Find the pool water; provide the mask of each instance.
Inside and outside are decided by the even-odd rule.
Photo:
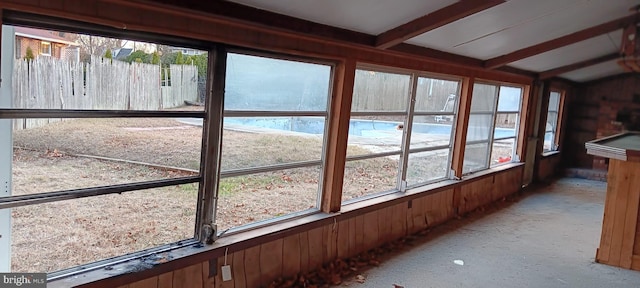
[[[288,131],[312,134],[323,134],[325,127],[325,119],[322,117],[245,117],[241,118],[237,117],[225,117],[224,124],[239,125]],[[404,124],[400,122],[388,121],[371,120],[351,119],[349,125],[349,135],[367,137],[374,137],[381,136],[375,131],[387,131],[398,130],[399,125]],[[443,135],[451,135],[452,125],[443,124],[421,123],[414,123],[412,133],[417,133]],[[507,128],[497,128],[494,137],[497,138],[515,136],[515,130]]]

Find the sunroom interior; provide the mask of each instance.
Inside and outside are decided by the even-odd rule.
[[[613,185],[612,180],[632,179],[640,154],[608,149],[605,156],[588,152],[584,145],[600,138],[638,135],[640,114],[640,13],[639,0],[560,0],[314,1],[220,0],[216,1],[134,0],[0,0],[2,28],[0,66],[0,273],[45,273],[50,287],[318,287],[341,284],[356,276],[353,286],[368,287],[357,264],[383,246],[434,233],[433,229],[467,217],[503,213],[503,209],[486,210],[487,205],[526,198],[561,178],[576,178],[600,189],[597,231],[603,230],[600,246],[591,247],[595,265],[640,270],[639,192],[635,184]],[[346,273],[335,275],[335,265],[345,265]]]

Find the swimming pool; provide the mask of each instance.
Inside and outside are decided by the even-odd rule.
[[[225,117],[224,123],[230,125],[238,125],[304,133],[311,134],[322,134],[324,131],[325,123],[323,117],[229,117]],[[351,119],[349,125],[349,135],[367,137],[377,137],[383,134],[375,132],[379,131],[382,132],[397,130],[401,122],[373,120]],[[441,135],[450,135],[452,126],[445,124],[423,123],[414,123],[412,133],[417,133]],[[515,129],[501,128],[497,128],[494,137],[499,138],[515,136]]]

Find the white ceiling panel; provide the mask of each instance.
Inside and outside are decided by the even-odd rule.
[[[617,60],[612,60],[610,61],[595,65],[563,74],[559,75],[560,77],[572,80],[578,82],[584,82],[618,74],[624,73],[624,70],[617,64]]]
[[[307,0],[230,0],[234,2],[277,13],[295,17],[319,23],[365,33],[376,35],[408,22],[412,20],[457,2],[456,0],[395,0],[325,0],[321,1]]]
[[[522,69],[536,72],[540,72],[595,58],[609,54],[618,52],[619,50],[622,34],[622,30],[609,33],[554,50],[540,54],[509,64],[511,66]]]
[[[603,23],[629,15],[628,8],[638,4],[638,0],[511,0],[510,1],[478,13],[426,33],[407,41],[409,43],[485,60],[550,40]]]

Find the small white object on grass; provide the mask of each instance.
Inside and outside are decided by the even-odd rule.
[[[464,261],[462,260],[455,260],[453,261],[455,265],[456,264],[462,266],[464,265]]]

